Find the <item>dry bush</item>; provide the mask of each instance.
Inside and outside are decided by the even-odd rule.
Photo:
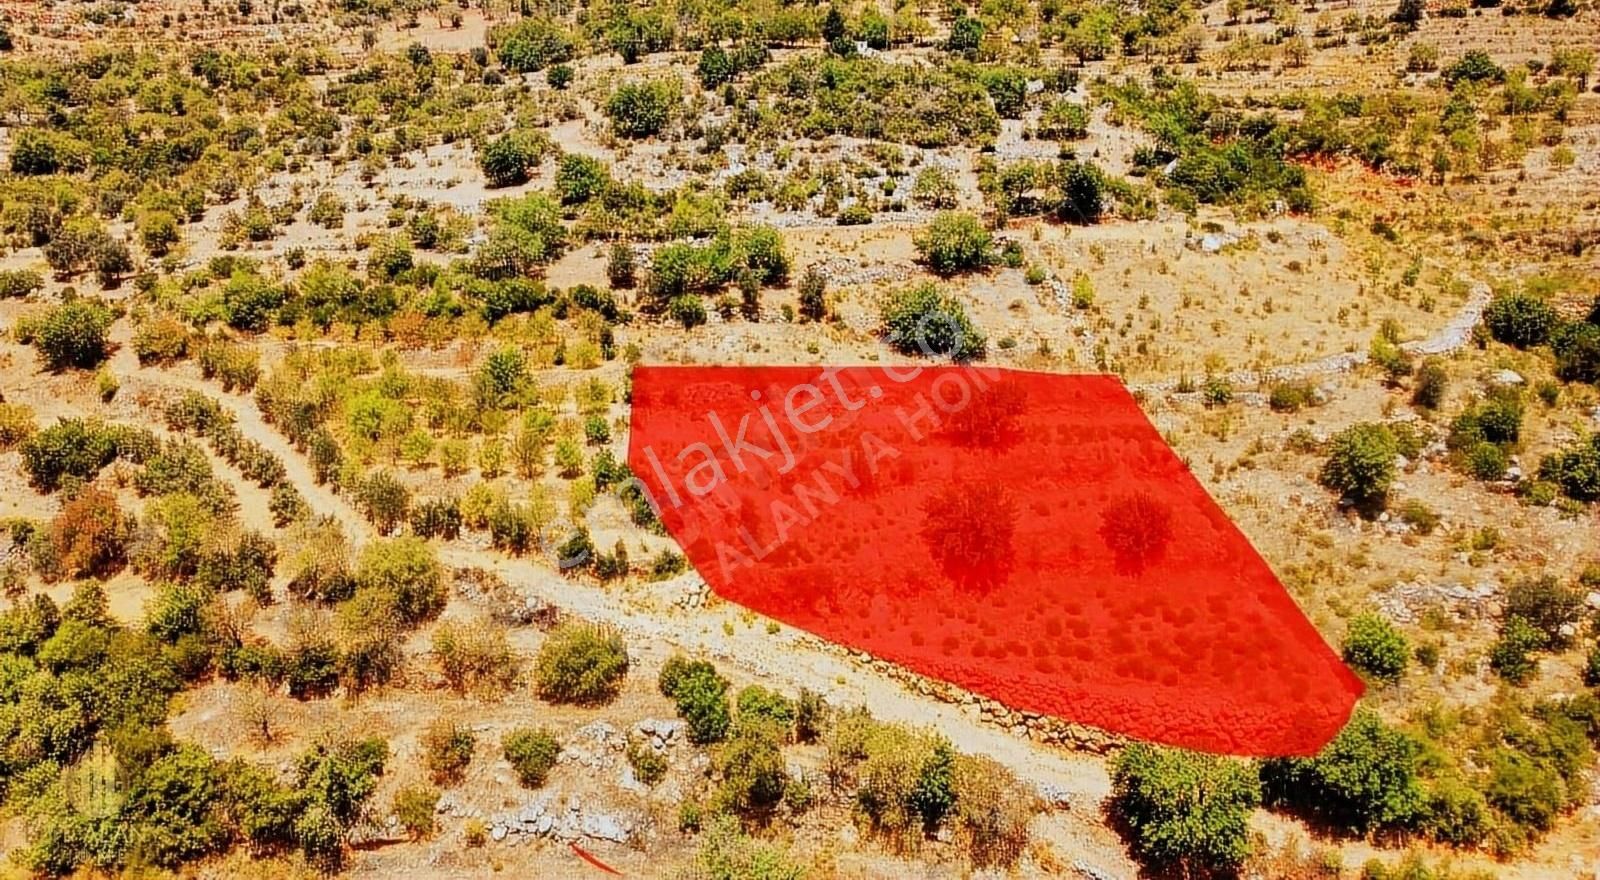
[[[496,695],[510,688],[515,681],[518,663],[510,647],[504,628],[488,620],[478,619],[466,622],[449,621],[440,625],[434,633],[432,647],[441,672],[450,687],[459,692],[472,692],[484,695]]]

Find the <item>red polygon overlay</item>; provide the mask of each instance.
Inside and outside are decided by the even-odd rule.
[[[1026,711],[1047,714],[1152,741],[1220,753],[1279,755],[1314,753],[1342,727],[1363,688],[1301,613],[1267,565],[1150,424],[1129,392],[1111,376],[1043,374],[978,367],[640,367],[633,373],[630,463],[668,529],[718,595],[794,626]]]

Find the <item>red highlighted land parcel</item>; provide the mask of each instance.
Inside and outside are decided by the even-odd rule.
[[[1040,374],[978,367],[639,367],[633,375],[630,465],[694,565],[719,595],[778,620],[1022,709],[1163,743],[1221,753],[1268,755],[1313,754],[1343,726],[1362,688],[1301,613],[1267,565],[1151,425],[1127,390],[1113,376]]]

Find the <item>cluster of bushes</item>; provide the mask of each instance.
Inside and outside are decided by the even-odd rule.
[[[1194,875],[1236,872],[1253,853],[1247,817],[1259,803],[1298,813],[1333,831],[1348,834],[1410,832],[1451,846],[1484,847],[1502,856],[1521,850],[1581,800],[1583,770],[1594,760],[1592,741],[1600,737],[1600,699],[1586,695],[1527,707],[1502,698],[1483,711],[1426,710],[1412,728],[1390,726],[1369,708],[1359,707],[1341,733],[1314,757],[1269,759],[1258,764],[1138,745],[1125,750],[1113,764],[1113,808],[1139,857],[1153,866]]]
[[[1566,496],[1579,502],[1591,502],[1600,500],[1600,432],[1574,441],[1565,448],[1549,454],[1541,460],[1538,472],[1540,480],[1556,487]]]
[[[878,59],[807,55],[762,71],[751,85],[757,93],[771,98],[755,121],[753,136],[781,142],[797,136],[819,139],[839,135],[931,147],[982,145],[999,134],[999,115],[976,67],[906,66]]]
[[[448,599],[443,571],[427,544],[417,537],[373,541],[355,561],[336,523],[325,520],[300,525],[284,565],[289,572],[288,593],[297,598],[332,606],[333,627],[316,614],[303,618],[304,625],[293,629],[290,643],[282,648],[237,634],[218,647],[217,668],[227,677],[286,684],[291,695],[301,698],[323,696],[342,684],[354,694],[388,683],[403,666],[402,640],[409,629],[436,617]]]
[[[1495,340],[1520,348],[1533,348],[1548,345],[1556,360],[1555,369],[1557,377],[1565,381],[1600,383],[1600,298],[1584,319],[1566,321],[1548,300],[1548,290],[1560,286],[1547,279],[1535,279],[1528,282],[1520,289],[1501,292],[1492,299],[1484,314],[1485,325]]]
[[[1446,442],[1458,466],[1480,480],[1496,480],[1505,476],[1510,452],[1519,441],[1524,410],[1520,391],[1514,387],[1508,386],[1495,389],[1484,398],[1470,403],[1452,422]]]
[[[744,688],[730,701],[730,684],[709,662],[680,656],[671,657],[659,672],[659,691],[674,701],[692,743],[713,746],[717,785],[705,807],[752,822],[768,821],[780,808],[796,815],[807,810],[815,797],[812,779],[788,774],[782,752],[785,743],[821,741],[826,745],[829,790],[849,797],[865,827],[898,849],[914,849],[923,838],[951,831],[977,868],[1013,865],[1028,843],[1027,826],[1040,807],[1035,796],[1007,770],[989,759],[959,754],[940,736],[874,720],[864,709],[836,714],[817,693],[802,691],[796,700],[754,684]],[[688,801],[679,824],[699,826],[701,803]]]
[[[286,470],[281,460],[259,442],[244,436],[237,426],[231,414],[222,409],[220,404],[200,393],[191,391],[171,402],[165,412],[166,425],[173,430],[197,435],[205,439],[219,456],[239,469],[242,475],[264,489],[272,490],[271,505],[276,526],[282,527],[307,515],[309,509],[295,487],[286,480]]]
[[[988,758],[957,753],[946,739],[931,732],[878,722],[863,710],[837,715],[825,735],[827,777],[833,791],[852,794],[857,817],[870,833],[897,849],[915,849],[924,838],[948,830],[975,866],[1004,868],[1017,862],[1028,844],[1028,826],[1040,808],[1037,795],[1001,765]]]
[[[217,763],[196,746],[174,743],[163,726],[169,701],[192,667],[184,639],[203,627],[195,605],[170,588],[157,595],[142,629],[122,628],[110,615],[103,587],[88,581],[60,608],[42,594],[0,613],[0,662],[9,685],[0,694],[0,800],[28,820],[29,840],[14,853],[22,866],[41,873],[62,875],[83,867],[111,871],[136,864],[172,868],[243,843],[259,854],[298,848],[319,865],[337,866],[347,832],[357,821],[383,767],[387,748],[380,742],[319,746],[302,756],[294,786],[280,785],[270,773],[243,762]],[[122,795],[109,801],[82,798],[87,773],[95,785]],[[106,761],[91,757],[103,748]]]
[[[1136,171],[1151,172],[1176,162],[1160,179],[1174,205],[1191,210],[1195,204],[1241,204],[1264,210],[1269,202],[1282,200],[1292,212],[1310,212],[1316,203],[1304,169],[1290,160],[1287,144],[1291,127],[1269,113],[1250,118],[1226,108],[1218,97],[1201,92],[1192,82],[1162,73],[1150,87],[1131,81],[1101,87],[1100,94],[1113,103],[1113,117],[1138,119],[1155,140],[1154,146],[1139,149],[1134,158]]]
[[[1489,654],[1490,666],[1500,677],[1514,685],[1525,685],[1537,672],[1536,652],[1559,651],[1571,647],[1587,616],[1581,587],[1564,585],[1551,574],[1519,580],[1507,588],[1500,623],[1500,634]]]
[[[653,254],[645,285],[649,295],[648,306],[658,310],[669,307],[681,296],[718,291],[731,282],[757,286],[783,284],[788,278],[791,265],[781,234],[771,227],[752,226],[726,230],[707,243],[675,242],[657,248]]]

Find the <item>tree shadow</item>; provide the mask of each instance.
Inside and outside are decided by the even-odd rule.
[[[928,499],[923,506],[924,522],[919,534],[943,572],[959,589],[983,593],[1005,583],[1009,578],[1015,559],[1014,540],[1017,517],[1017,505],[1005,488],[991,481],[966,481],[952,483]]]
[[[1172,517],[1170,503],[1143,492],[1124,496],[1113,501],[1102,511],[1102,522],[1099,532],[1107,547],[1114,555],[1118,572],[1125,575],[1138,575],[1163,559],[1172,537]]]

